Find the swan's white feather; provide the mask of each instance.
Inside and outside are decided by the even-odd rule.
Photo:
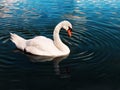
[[[24,49],[26,46],[26,40],[25,39],[21,37],[16,34],[10,33],[11,37],[11,39],[10,40],[15,44],[18,49],[24,50]]]
[[[68,28],[69,27],[73,28],[72,27],[71,23],[70,23],[67,21],[63,21],[59,23],[55,28],[53,36],[54,38],[54,42],[53,40],[43,36],[39,36],[32,38],[34,39],[29,39],[27,40],[15,34],[11,33],[10,32],[11,37],[11,41],[15,44],[17,48],[27,52],[35,55],[50,56],[56,56],[54,57],[59,56],[61,56],[68,55],[70,52],[69,48],[62,42],[59,36],[59,32],[61,28],[64,28],[66,31]]]
[[[58,48],[54,45],[53,40],[43,36],[38,36],[32,39],[30,39],[26,41],[26,45],[25,50],[30,53],[33,53],[37,55],[47,55],[48,57],[48,55],[52,56],[53,54],[53,56],[56,55],[60,54],[61,52],[62,51],[58,50]]]

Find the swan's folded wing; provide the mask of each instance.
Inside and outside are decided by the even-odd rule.
[[[25,48],[27,52],[34,54],[38,54],[40,55],[43,54],[41,55],[46,54],[51,54],[56,52],[60,52],[59,51],[56,47],[53,42],[54,41],[50,39],[43,36],[38,36],[40,37],[36,37],[32,39],[29,39],[26,44],[26,48]]]

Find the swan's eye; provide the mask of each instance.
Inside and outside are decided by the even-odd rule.
[[[72,32],[72,28],[68,27],[68,29],[71,33]]]

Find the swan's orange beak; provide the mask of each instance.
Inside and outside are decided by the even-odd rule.
[[[72,29],[70,27],[67,31],[69,37],[73,36],[72,35]]]

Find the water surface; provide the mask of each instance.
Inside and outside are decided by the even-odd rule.
[[[120,28],[120,1],[118,0],[59,0],[1,0],[0,3],[0,90],[42,90],[46,89],[57,90],[102,90],[100,89],[109,90],[119,90],[120,88]],[[9,32],[15,33],[27,39],[33,38],[38,35],[42,35],[48,37],[52,39],[53,30],[56,25],[63,20],[68,20],[72,23],[73,27],[73,35],[70,39],[67,35],[63,30],[60,32],[61,38],[64,43],[68,45],[71,51],[70,55],[66,58],[57,58],[56,60],[44,62],[39,62],[35,61],[34,57],[26,55],[22,52],[17,50],[15,46],[10,40]]]

